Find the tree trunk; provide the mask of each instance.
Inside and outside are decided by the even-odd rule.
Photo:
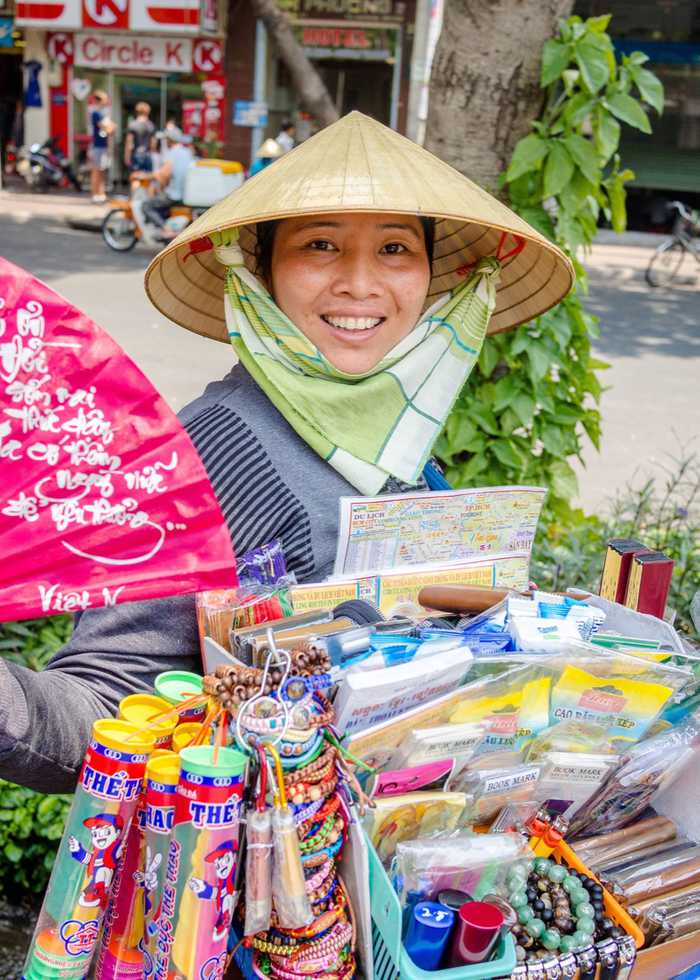
[[[252,0],[252,8],[256,16],[262,20],[269,34],[276,44],[281,59],[289,70],[295,90],[303,107],[323,126],[329,125],[339,118],[338,112],[321,77],[297,40],[287,15],[279,9],[275,0]]]
[[[538,116],[542,105],[542,91],[539,84],[542,47],[546,39],[554,35],[559,18],[569,16],[575,0],[445,0],[444,20],[432,67],[425,147],[491,192],[497,192],[499,176],[508,165],[515,143],[530,131],[531,122]]]

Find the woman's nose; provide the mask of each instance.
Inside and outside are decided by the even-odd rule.
[[[351,249],[344,252],[334,264],[334,273],[333,292],[339,295],[349,295],[356,299],[363,299],[374,296],[379,296],[383,290],[380,274],[380,270],[374,253],[359,249]]]

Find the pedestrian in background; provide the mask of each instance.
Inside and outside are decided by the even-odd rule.
[[[93,203],[102,203],[106,200],[105,185],[105,174],[109,167],[109,141],[116,128],[108,113],[108,96],[104,91],[96,90],[93,95],[92,104],[89,117],[91,139],[89,153],[89,159],[91,170],[91,191]]]
[[[137,170],[148,173],[153,171],[153,152],[155,148],[155,136],[156,128],[150,118],[151,106],[142,100],[135,105],[136,118],[129,123],[124,150],[124,162],[129,172]]]
[[[271,164],[285,152],[277,141],[270,138],[264,142],[256,154],[256,158],[251,167],[248,176],[251,177],[267,167]]]
[[[295,125],[292,121],[287,119],[282,121],[279,132],[275,140],[281,148],[283,153],[287,152],[293,148],[295,144]]]

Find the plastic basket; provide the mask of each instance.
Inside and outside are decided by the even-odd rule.
[[[372,980],[464,980],[485,980],[510,976],[516,964],[515,945],[510,933],[501,939],[496,949],[496,956],[484,963],[437,971],[424,971],[415,965],[405,951],[402,944],[402,914],[399,900],[374,848],[368,842],[372,927],[372,943],[374,962]]]
[[[612,919],[615,923],[633,938],[638,949],[644,945],[645,937],[642,931],[620,904],[610,893],[607,889],[603,888],[604,906],[607,916]],[[553,859],[568,866],[601,884],[595,874],[581,861],[572,848],[562,840],[556,847],[551,855]]]

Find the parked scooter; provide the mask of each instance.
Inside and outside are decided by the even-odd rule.
[[[178,234],[205,210],[181,205],[174,206],[164,228],[159,227],[148,220],[144,210],[144,202],[148,199],[147,188],[150,181],[147,177],[137,181],[138,185],[134,190],[130,199],[124,198],[114,198],[109,203],[110,208],[102,223],[102,235],[105,243],[116,252],[126,252],[131,250],[139,240],[150,246],[160,247]]]
[[[76,175],[69,159],[62,154],[58,145],[58,137],[51,137],[41,144],[37,143],[31,145],[28,151],[23,148],[20,152],[20,158],[16,167],[17,172],[24,178],[28,186],[41,192],[45,192],[53,188],[64,188],[72,185],[78,192],[83,189],[80,180]]]

